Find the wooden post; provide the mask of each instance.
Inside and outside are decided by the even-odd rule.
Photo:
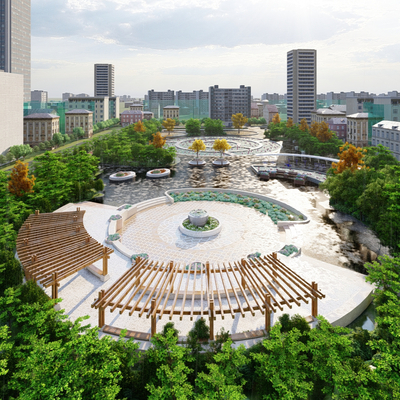
[[[103,276],[106,276],[108,273],[108,260],[109,256],[107,254],[107,247],[103,247]]]
[[[270,295],[266,294],[265,299],[265,328],[266,332],[270,333],[271,324],[271,320],[270,301]]]
[[[241,273],[241,284],[244,290],[245,288],[246,290],[246,282],[244,277]],[[241,264],[244,268],[245,264],[245,260],[243,258],[241,261]]]
[[[39,215],[40,211],[39,210],[35,210],[35,215]]]
[[[153,337],[156,333],[156,315],[151,315],[151,337]],[[152,298],[151,303],[151,308],[150,312],[152,313],[155,309],[156,299],[154,298]]]
[[[101,305],[99,308],[98,320],[98,324],[99,328],[102,328],[105,324],[105,310]],[[104,297],[105,291],[103,290],[102,289],[99,293],[99,299],[101,299]]]
[[[80,211],[80,207],[77,207],[76,211],[79,212]]]
[[[56,272],[54,272],[53,275],[52,293],[52,299],[57,299],[58,297],[58,286],[57,277],[58,273]]]
[[[209,261],[206,261],[206,268],[207,284],[207,290],[209,290],[210,286],[210,266]]]
[[[214,299],[210,299],[209,301],[210,315],[210,340],[214,340]]]
[[[312,308],[311,313],[313,317],[317,317],[318,313],[318,299],[314,293],[314,297],[312,299]],[[312,289],[317,290],[318,290],[318,285],[317,283],[313,281],[312,284]]]

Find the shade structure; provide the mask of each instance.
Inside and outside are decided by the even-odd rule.
[[[58,282],[99,260],[103,259],[103,266],[102,275],[107,275],[107,261],[110,255],[114,250],[100,244],[88,234],[83,224],[84,211],[77,207],[76,211],[69,212],[47,213],[41,214],[37,211],[30,215],[19,230],[17,241],[17,252],[27,278],[37,280],[45,287],[52,286],[52,298],[58,298]]]
[[[99,309],[99,327],[105,324],[105,309],[109,308],[112,313],[118,309],[120,314],[124,312],[135,313],[140,317],[144,316],[151,318],[152,336],[155,332],[155,323],[157,318],[178,316],[181,320],[188,317],[192,320],[196,316],[208,317],[210,321],[210,335],[213,336],[213,322],[216,316],[224,317],[229,314],[233,319],[237,313],[244,317],[249,311],[253,316],[257,311],[266,315],[266,329],[270,328],[268,316],[279,308],[282,312],[285,307],[292,308],[293,304],[300,306],[301,301],[307,304],[312,300],[312,315],[317,316],[317,300],[326,296],[319,291],[316,282],[307,282],[278,259],[276,253],[262,257],[219,264],[195,263],[186,266],[176,263],[137,259],[132,265],[108,290],[101,291],[91,307]]]

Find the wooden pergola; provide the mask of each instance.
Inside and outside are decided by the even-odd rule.
[[[108,260],[113,250],[100,244],[88,234],[83,224],[83,219],[85,212],[77,208],[76,211],[66,212],[46,213],[40,214],[38,210],[30,215],[19,230],[17,241],[17,253],[25,272],[26,278],[38,281],[45,287],[52,286],[52,299],[58,298],[58,289],[60,281],[99,260],[103,259],[103,270],[99,273],[106,277],[108,270]]]
[[[265,329],[269,332],[271,312],[287,307],[291,309],[294,304],[298,306],[303,302],[307,304],[311,300],[311,313],[315,318],[318,314],[317,301],[326,296],[319,291],[316,282],[308,283],[279,260],[276,253],[272,254],[252,260],[245,259],[235,262],[228,262],[221,265],[211,265],[207,262],[199,271],[193,264],[185,267],[171,261],[169,263],[138,259],[132,265],[108,290],[102,290],[92,306],[99,310],[99,327],[105,326],[105,311],[107,307],[114,311],[118,308],[120,314],[127,311],[131,317],[134,312],[151,319],[151,336],[155,335],[157,318],[179,316],[180,320],[188,315],[192,321],[194,316],[208,316],[210,324],[210,339],[214,339],[214,317],[219,314],[223,319],[227,314],[234,318],[237,313],[244,317],[247,311],[254,316],[256,312],[261,312],[265,317]]]

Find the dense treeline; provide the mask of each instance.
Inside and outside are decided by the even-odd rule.
[[[386,147],[379,145],[375,147],[367,147],[362,154],[360,167],[353,170],[347,168],[342,172],[338,173],[334,168],[330,169],[327,174],[327,180],[319,186],[328,191],[330,196],[330,204],[336,209],[352,215],[369,225],[377,234],[382,244],[389,247],[393,254],[400,253],[400,164]],[[344,153],[349,146],[344,146],[342,151],[339,155],[341,159],[345,157]]]
[[[146,167],[164,167],[170,165],[175,161],[176,151],[174,147],[158,148],[148,143],[154,138],[154,134],[163,129],[159,121],[153,119],[149,121],[145,120],[139,124],[133,124],[121,129],[118,133],[114,132],[101,138],[96,138],[92,140],[93,148],[93,154],[99,158],[102,164],[110,164],[129,165],[135,167],[143,166]]]
[[[294,124],[290,120],[287,122],[270,123],[268,131],[265,132],[265,136],[270,139],[287,138],[296,142],[300,150],[304,150],[306,154],[324,156],[336,156],[343,142],[337,138],[336,134],[328,129],[328,125],[326,123],[322,124],[312,124],[310,129],[304,119],[301,124]]]
[[[98,329],[84,325],[85,317],[71,323],[61,311],[54,311],[53,303],[32,280],[22,285],[22,276],[9,283],[0,301],[0,374],[2,378],[0,392],[3,398],[56,399],[192,399],[331,399],[395,399],[400,397],[400,307],[399,258],[391,259],[386,257],[369,265],[369,280],[377,285],[376,302],[378,314],[376,331],[369,332],[359,328],[355,330],[331,326],[321,315],[319,326],[311,331],[305,320],[298,316],[290,318],[285,314],[262,342],[248,349],[241,346],[235,349],[226,332],[221,332],[217,341],[208,346],[198,340],[208,335],[204,320],[198,320],[188,336],[186,345],[177,345],[178,336],[171,324],[152,339],[153,347],[145,353],[138,353],[138,345],[131,340],[112,341],[108,336],[98,339]],[[7,271],[10,263],[19,263],[15,260],[7,260],[0,254],[0,262]]]

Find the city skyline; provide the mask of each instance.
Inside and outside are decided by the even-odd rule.
[[[400,46],[397,42],[399,31],[395,10],[400,7],[392,0],[388,0],[383,7],[374,3],[348,2],[340,1],[324,4],[308,1],[300,3],[291,0],[270,10],[263,1],[253,0],[249,2],[200,0],[196,1],[176,0],[138,2],[127,0],[73,0],[52,2],[52,19],[46,18],[49,0],[36,0],[32,5],[32,89],[48,90],[50,97],[61,97],[62,92],[82,92],[93,93],[93,63],[115,64],[115,95],[129,94],[140,98],[151,88],[162,91],[167,89],[189,91],[207,88],[216,84],[222,87],[252,86],[252,95],[259,98],[263,92],[286,93],[286,53],[294,48],[312,48],[318,51],[318,93],[362,90],[379,93],[400,89],[397,85],[400,62]]]

